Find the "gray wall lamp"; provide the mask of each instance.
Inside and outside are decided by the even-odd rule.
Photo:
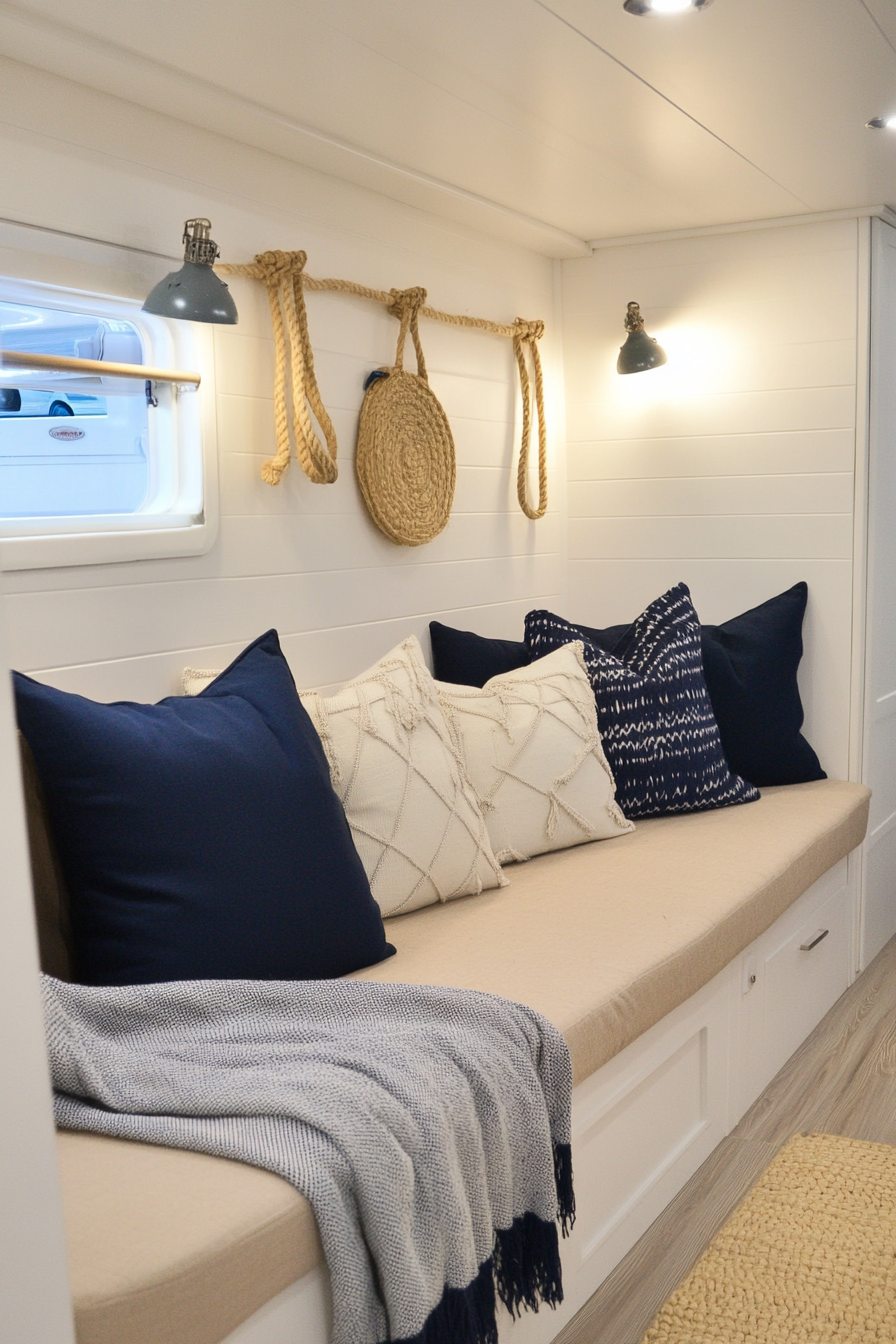
[[[644,329],[644,321],[637,302],[632,301],[628,303],[624,323],[625,328],[629,334],[619,353],[616,367],[619,374],[629,374],[649,370],[667,363],[667,355],[654,338],[649,336]]]
[[[237,310],[227,285],[214,273],[213,265],[219,254],[217,244],[210,237],[211,225],[209,219],[197,218],[186,221],[182,240],[185,245],[184,264],[179,271],[171,273],[153,288],[143,305],[143,311],[169,318],[224,324],[236,324],[238,320]]]

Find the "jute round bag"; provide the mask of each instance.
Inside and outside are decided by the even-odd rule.
[[[392,290],[393,300],[390,311],[401,321],[394,367],[376,370],[368,380],[360,415],[356,459],[356,474],[367,509],[378,528],[397,545],[416,546],[430,542],[448,524],[456,480],[455,447],[446,414],[428,384],[426,369],[418,331],[418,313],[427,296],[424,288],[402,291]],[[404,345],[409,331],[416,351],[417,373],[413,375],[403,368]]]

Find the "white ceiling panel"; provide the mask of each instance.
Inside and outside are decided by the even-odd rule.
[[[860,0],[876,25],[890,45],[896,50],[896,0]]]
[[[114,0],[28,0],[0,6],[0,38],[8,54],[336,174],[434,209],[441,194],[447,211],[493,203],[508,223],[546,225],[540,247],[560,253],[576,239],[618,236],[896,201],[896,134],[865,130],[868,117],[896,109],[896,0],[718,0],[703,13],[638,19],[623,12],[621,0],[259,0],[147,0],[140,5]]]
[[[600,43],[683,110],[817,211],[892,199],[896,190],[896,135],[866,130],[866,120],[896,105],[896,53],[870,11],[873,3],[896,31],[896,4],[887,0],[799,0],[719,0],[705,11],[683,16],[677,24],[657,18],[634,19],[609,0],[543,0],[560,17]]]

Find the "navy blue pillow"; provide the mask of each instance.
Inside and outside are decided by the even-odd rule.
[[[444,682],[481,688],[492,677],[526,666],[531,662],[531,655],[525,642],[482,637],[471,632],[454,629],[432,620],[429,626],[435,679]]]
[[[587,638],[583,639],[585,660],[595,693],[599,731],[615,779],[617,801],[627,817],[636,818],[665,813],[704,810],[758,799],[759,791],[729,770],[703,676],[699,622],[686,585],[680,583],[648,606],[622,638],[612,655]],[[583,636],[578,628],[547,611],[533,611],[526,618],[526,642],[532,654],[539,656]]]
[[[703,626],[704,671],[730,768],[759,786],[797,783],[826,778],[815,751],[801,733],[803,710],[796,676],[803,651],[802,626],[809,591],[805,582],[799,584],[719,626]]]
[[[827,778],[813,749],[802,735],[803,711],[796,674],[803,654],[802,627],[808,596],[807,584],[801,581],[786,591],[718,626],[702,625],[701,642],[705,680],[728,762],[733,772],[761,787]],[[614,652],[629,627],[617,626],[602,630],[579,625],[575,628],[606,651]]]
[[[598,647],[608,653],[615,653],[623,638],[631,630],[631,624],[613,626],[602,629],[587,627],[579,624],[575,627]]]
[[[207,978],[290,979],[334,977],[377,962],[393,953],[340,803],[331,786],[328,766],[317,734],[299,698],[275,630],[254,641],[199,697],[170,697],[153,706],[133,703],[99,704],[14,674],[18,722],[35,758],[70,894],[78,978],[89,985],[118,985]]]
[[[803,712],[797,679],[803,648],[801,631],[808,595],[806,582],[800,583],[721,625],[701,626],[701,644],[705,680],[727,760],[732,771],[760,787],[797,783],[826,778],[814,749],[802,735]],[[486,638],[431,622],[431,630],[435,675],[438,680],[482,687],[492,676],[527,664],[532,658],[525,643]],[[574,628],[606,652],[613,653],[630,628],[629,624],[595,629],[576,622]]]
[[[526,642],[483,637],[473,633],[446,626],[436,621],[429,624],[435,680],[444,682],[481,688],[494,676],[528,665],[534,660]],[[599,646],[610,653],[630,627],[626,624],[599,631],[577,626]]]

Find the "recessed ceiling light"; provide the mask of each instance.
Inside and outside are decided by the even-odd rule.
[[[624,0],[624,9],[628,12],[637,16],[645,16],[653,13],[670,14],[679,13],[689,10],[698,10],[706,8],[713,0]]]
[[[896,115],[891,115],[887,117],[876,117],[870,120],[866,124],[866,128],[877,129],[896,129]]]

